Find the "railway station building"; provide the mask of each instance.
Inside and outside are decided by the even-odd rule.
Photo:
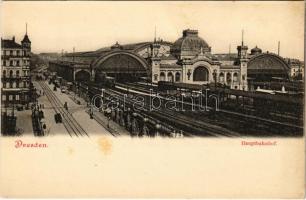
[[[69,53],[64,55],[58,60],[49,62],[49,68],[59,76],[71,82],[76,81],[93,81],[100,82],[102,75],[112,76],[118,81],[136,81],[143,77],[154,83],[161,81],[177,82],[196,84],[220,83],[233,89],[242,90],[250,90],[254,89],[253,83],[264,82],[269,82],[276,78],[288,81],[291,77],[292,66],[285,59],[276,54],[268,52],[264,52],[257,46],[248,51],[248,46],[242,42],[237,48],[237,53],[227,54],[213,54],[209,45],[204,39],[200,37],[197,30],[186,29],[182,31],[182,36],[172,43],[155,38],[152,42],[143,42],[131,44],[121,45],[117,42],[112,46],[99,49],[94,51]]]

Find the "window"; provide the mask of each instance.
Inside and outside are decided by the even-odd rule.
[[[18,49],[17,51],[17,56],[21,55],[20,54],[20,51]]]
[[[165,81],[165,74],[166,73],[162,72],[160,74],[160,81]]]
[[[10,50],[10,55],[13,55],[13,50]]]
[[[174,78],[172,72],[168,72],[168,76],[167,74],[168,80],[169,82],[173,82],[174,80]]]
[[[19,100],[19,95],[17,93],[16,98],[16,100]]]
[[[6,82],[3,82],[2,86],[3,84],[3,88],[6,88]]]
[[[19,70],[17,70],[16,73],[16,77],[19,77]]]
[[[13,100],[13,95],[9,95],[9,99],[10,101]]]
[[[26,88],[26,81],[23,82],[23,87]]]
[[[19,81],[17,79],[16,84],[16,88],[19,88]]]
[[[16,62],[17,67],[18,65],[19,67],[20,62],[18,59]]]
[[[238,81],[238,74],[236,73],[234,73],[233,77],[233,81],[236,82]]]
[[[178,72],[176,72],[175,76],[175,80],[176,82],[180,82],[180,73]]]
[[[3,70],[3,77],[6,77],[6,70]]]
[[[229,83],[231,82],[231,73],[227,73],[226,78],[226,82]]]
[[[9,82],[9,88],[13,88],[13,82],[11,82],[13,81]]]
[[[13,66],[13,61],[11,59],[10,64],[10,66]]]
[[[224,80],[224,73],[222,71],[219,76],[220,83],[221,81],[223,84]]]
[[[2,100],[5,101],[6,101],[6,95],[2,95]]]
[[[11,69],[10,71],[10,77],[14,76],[13,75],[13,71]]]

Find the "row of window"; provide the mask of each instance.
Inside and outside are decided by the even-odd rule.
[[[6,61],[2,60],[2,66],[20,66],[23,62],[24,65],[30,64],[30,61],[28,60],[23,60],[23,61],[22,63],[22,60],[14,60]]]
[[[25,81],[21,82],[17,81],[15,82],[12,81],[8,82],[3,82],[2,85],[3,88],[26,88],[30,85]]]
[[[18,94],[14,94],[16,95],[11,94],[7,95],[3,94],[2,97],[2,101],[11,101],[15,100],[17,101],[22,100],[20,99],[27,100],[28,98],[28,96],[26,95],[22,96]]]
[[[166,80],[166,76],[164,72],[161,72],[160,75],[160,81],[168,81],[173,82],[173,81],[178,82],[180,82],[180,78],[181,76],[179,72],[176,72],[175,74],[175,78],[172,72],[168,72],[167,76],[167,80]],[[158,77],[157,73],[156,75],[155,73],[154,78],[157,82]]]
[[[27,51],[25,50],[2,50],[2,55],[7,56],[25,56],[27,55]]]
[[[303,72],[303,69],[294,69],[293,67],[293,72]]]
[[[161,72],[160,75],[160,81],[167,81],[174,82],[172,81],[179,82],[181,78],[181,74],[178,72],[175,73],[175,77],[172,72],[168,72],[167,75],[163,72]],[[195,70],[193,80],[196,81],[208,81],[208,71],[204,69],[204,72],[201,67],[199,70]],[[230,82],[232,80],[232,76],[231,73],[227,73],[226,76],[226,82]],[[238,77],[238,73],[234,73],[233,76],[233,82],[238,82],[239,78]],[[222,71],[219,76],[220,82],[224,82],[225,80],[224,74]],[[157,81],[158,81],[158,74],[154,74],[154,80]],[[188,80],[190,80],[190,78],[191,72],[188,76]],[[245,80],[245,76],[243,74],[242,79],[243,80]]]
[[[15,75],[13,70],[11,70],[9,72],[9,74],[6,73],[8,72],[5,70],[3,70],[2,75],[3,77],[7,77],[7,74],[8,76],[9,77],[14,77],[12,76],[16,75],[16,77],[20,76],[20,71],[18,70],[16,70]],[[23,75],[26,76],[28,75],[28,71],[27,70],[23,70]]]
[[[231,73],[227,73],[226,76],[226,80],[227,82],[231,81],[232,78],[231,75],[232,77]],[[239,80],[238,75],[238,73],[234,73],[233,76],[233,81],[236,82]],[[224,82],[224,74],[222,71],[219,76],[220,80],[220,82]],[[243,75],[242,78],[243,82],[245,79],[245,75]]]

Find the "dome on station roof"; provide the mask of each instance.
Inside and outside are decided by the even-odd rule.
[[[262,53],[262,49],[258,48],[256,44],[256,47],[252,49],[251,50],[251,55],[255,55],[260,54]]]
[[[172,46],[170,51],[175,55],[183,55],[194,56],[200,53],[202,48],[204,53],[206,52],[210,52],[211,49],[205,40],[198,36],[198,31],[196,30],[192,30],[188,29],[183,31],[183,36],[174,42]]]

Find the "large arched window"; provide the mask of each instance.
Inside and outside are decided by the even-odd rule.
[[[167,77],[168,77],[168,81],[171,82],[175,81],[174,80],[174,78],[172,72],[168,72]]]
[[[17,70],[16,73],[16,77],[19,77],[19,70]]]
[[[227,73],[226,77],[226,81],[227,83],[231,83],[231,73]]]
[[[224,83],[224,73],[222,71],[219,76],[220,82],[223,83]]]
[[[165,81],[165,74],[166,73],[162,72],[160,74],[160,81]]]
[[[238,75],[239,74],[235,73],[233,75],[233,81],[236,82],[238,81]]]
[[[3,70],[3,77],[6,77],[6,70]]]
[[[208,81],[209,79],[209,72],[206,67],[200,66],[196,68],[193,73],[193,81]]]
[[[13,76],[13,72],[14,71],[10,70],[10,75],[8,76],[12,77]]]
[[[180,73],[178,72],[176,72],[175,77],[175,82],[180,82]]]

